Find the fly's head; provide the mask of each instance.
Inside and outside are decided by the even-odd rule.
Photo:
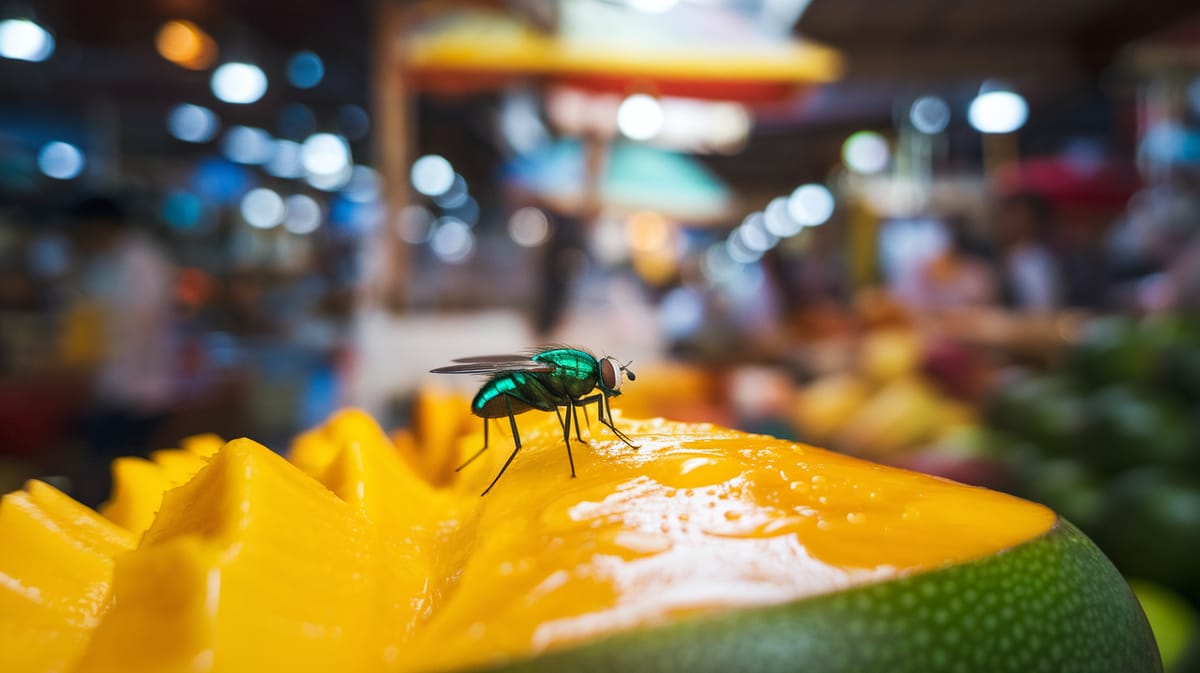
[[[609,396],[616,396],[621,394],[621,387],[624,380],[635,381],[637,377],[629,367],[631,362],[623,364],[611,356],[600,359],[600,375],[599,386],[604,393]]]

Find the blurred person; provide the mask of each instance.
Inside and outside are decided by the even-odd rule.
[[[1043,198],[1030,194],[1020,194],[1006,199],[1001,203],[995,224],[995,230],[1001,253],[1001,265],[1003,273],[1003,286],[1008,304],[1021,311],[1045,313],[1056,310],[1062,306],[1062,283],[1058,264],[1045,239],[1052,219],[1050,206]]]
[[[566,314],[574,285],[587,263],[584,236],[585,223],[582,218],[561,214],[553,227],[554,234],[543,247],[538,290],[533,310],[533,325],[536,334],[543,338],[553,333],[562,323]]]
[[[980,243],[971,233],[966,223],[958,217],[947,221],[948,239],[943,250],[922,265],[917,275],[917,291],[914,300],[923,308],[937,310],[984,306],[995,303],[999,297],[998,281]]]
[[[160,245],[130,220],[119,203],[108,197],[91,197],[79,203],[70,212],[81,254],[79,289],[83,302],[91,306],[99,318],[95,336],[99,359],[94,368],[92,411],[84,421],[90,446],[99,459],[106,462],[119,455],[145,453],[153,447],[148,444],[174,402],[174,347],[172,291],[174,267]]]
[[[1068,306],[1097,310],[1105,308],[1109,299],[1109,286],[1113,276],[1109,256],[1104,244],[1104,232],[1108,223],[1100,214],[1076,214],[1062,222],[1062,226],[1056,241],[1061,274],[1063,303]]]
[[[1200,187],[1183,175],[1175,175],[1170,181],[1144,190],[1130,200],[1129,210],[1113,229],[1108,242],[1108,252],[1114,260],[1117,306],[1139,311],[1200,310]]]

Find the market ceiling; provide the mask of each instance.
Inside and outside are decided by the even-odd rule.
[[[796,25],[796,32],[841,48],[851,65],[848,75],[855,79],[892,79],[916,82],[971,77],[1073,76],[1097,71],[1107,66],[1120,46],[1200,13],[1194,0],[1003,0],[905,0],[893,3],[874,0],[813,0]]]
[[[802,0],[788,3],[788,17],[802,10],[794,32],[839,48],[848,59],[847,84],[860,81],[922,83],[977,77],[1071,77],[1095,72],[1109,63],[1120,45],[1198,13],[1193,0],[1005,0],[906,0],[888,3],[877,0]],[[44,0],[33,5],[39,19],[53,28],[64,48],[73,44],[88,50],[103,50],[105,56],[121,58],[121,68],[108,68],[108,77],[87,67],[87,63],[63,59],[78,70],[78,83],[96,82],[97,88],[126,80],[157,79],[160,71],[170,72],[153,51],[151,37],[161,22],[178,17],[193,20],[208,29],[226,49],[268,60],[285,56],[289,50],[314,49],[332,63],[343,62],[347,70],[340,78],[349,86],[366,87],[376,3],[369,0],[322,0],[300,3],[284,0],[116,0],[100,3],[79,0]],[[508,4],[531,15],[532,0],[509,0]],[[766,4],[755,0],[729,0],[732,5]]]
[[[844,79],[790,109],[776,111],[776,127],[792,129],[791,140],[811,150],[814,144],[839,142],[849,127],[889,124],[895,100],[937,87],[953,96],[954,87],[976,88],[984,78],[998,77],[1031,82],[1034,103],[1039,91],[1091,81],[1109,65],[1121,46],[1196,15],[1194,0],[1004,0],[902,0],[813,0],[782,3],[801,14],[792,31],[838,48],[846,58]],[[323,86],[303,94],[311,105],[369,104],[375,18],[380,0],[323,0],[299,3],[288,0],[112,0],[102,3],[79,0],[41,0],[33,6],[37,19],[50,27],[61,45],[55,58],[39,65],[36,78],[28,64],[0,60],[0,84],[10,107],[24,102],[59,105],[115,98],[134,120],[140,104],[147,120],[161,117],[159,107],[208,95],[208,71],[184,71],[155,54],[153,36],[164,20],[187,18],[206,28],[222,47],[222,57],[251,59],[279,72],[290,53],[311,48],[325,58],[327,73]],[[747,175],[767,174],[794,155],[794,146],[772,141],[769,147],[750,147],[743,160]],[[289,93],[282,87],[272,87],[261,104],[239,111],[242,123],[268,125]],[[479,4],[510,7],[534,16],[543,0],[493,0]],[[766,0],[727,0],[739,6],[762,5]]]

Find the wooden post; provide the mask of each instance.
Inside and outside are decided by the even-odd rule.
[[[377,142],[376,151],[382,182],[383,221],[371,234],[373,240],[364,249],[364,278],[360,309],[392,308],[397,310],[404,305],[411,278],[410,254],[407,244],[396,236],[395,224],[397,216],[409,202],[408,171],[413,132],[412,109],[406,79],[404,52],[408,23],[403,3],[392,0],[377,0],[375,11],[374,99],[373,103]]]

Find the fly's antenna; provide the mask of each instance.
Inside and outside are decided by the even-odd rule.
[[[630,381],[636,381],[636,375],[629,368],[632,363],[632,360],[621,366],[622,372],[623,370]]]

